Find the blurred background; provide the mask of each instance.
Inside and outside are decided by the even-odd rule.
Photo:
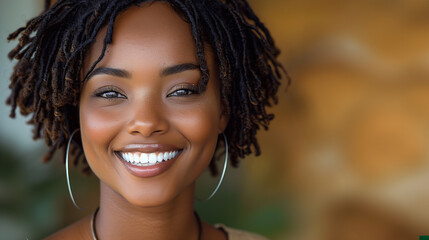
[[[196,202],[196,208],[204,220],[214,223],[222,222],[230,226],[260,233],[274,239],[352,240],[357,239],[375,240],[418,239],[418,235],[429,235],[429,58],[429,2],[425,0],[361,0],[248,0],[257,14],[270,30],[282,52],[280,59],[292,78],[292,85],[286,90],[286,84],[282,85],[279,94],[279,104],[269,110],[277,115],[268,132],[259,133],[262,150],[261,157],[250,157],[242,161],[240,168],[228,170],[226,179],[219,193],[210,202]],[[86,176],[73,169],[71,179],[75,197],[80,205],[88,207],[84,211],[75,210],[68,196],[61,152],[49,164],[42,164],[40,160],[46,149],[42,141],[33,142],[30,127],[25,124],[26,118],[20,116],[13,120],[8,118],[9,108],[3,103],[9,94],[8,81],[13,65],[5,58],[16,43],[7,43],[6,36],[42,10],[44,1],[38,0],[0,1],[0,140],[0,239],[39,239],[93,211],[97,205],[98,184],[94,176]],[[197,194],[203,196],[210,187],[216,184],[217,180],[204,175],[199,181]]]

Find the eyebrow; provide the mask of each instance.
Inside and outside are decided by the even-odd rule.
[[[126,78],[131,78],[131,74],[127,71],[119,69],[112,68],[106,67],[99,67],[101,68],[97,68],[91,72],[87,78],[88,79],[89,79],[96,75],[105,74],[117,77]]]
[[[117,77],[126,78],[131,78],[131,74],[127,71],[126,70],[107,67],[99,67],[101,68],[97,68],[91,72],[87,78],[88,79],[89,79],[96,75],[105,74]],[[186,71],[191,70],[199,69],[199,65],[198,65],[191,63],[183,63],[185,64],[180,64],[171,66],[161,70],[160,75],[162,77],[163,77],[175,74]]]
[[[170,75],[176,74],[184,71],[191,70],[199,69],[199,66],[195,64],[191,63],[183,63],[185,64],[180,64],[172,66],[166,68],[161,71],[160,76],[163,77]]]

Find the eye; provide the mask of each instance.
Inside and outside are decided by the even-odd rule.
[[[198,94],[198,87],[195,85],[188,85],[186,86],[179,86],[174,89],[173,90],[172,92],[167,95],[167,97],[176,96],[187,96],[191,95]]]
[[[178,96],[191,95],[197,93],[193,90],[189,89],[179,89],[169,94],[168,96]]]
[[[97,91],[94,95],[97,97],[108,99],[114,99],[119,98],[126,99],[126,96],[119,92],[119,90],[115,88],[111,87],[106,87],[108,88],[102,88]]]
[[[98,95],[97,96],[105,98],[125,98],[125,96],[115,91],[106,91],[108,92],[104,92]]]

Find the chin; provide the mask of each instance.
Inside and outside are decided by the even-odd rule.
[[[118,190],[119,195],[129,203],[135,206],[140,207],[157,207],[165,205],[171,202],[181,195],[184,191],[178,191],[178,186],[170,185],[157,186],[157,184],[150,186],[132,186],[128,185],[127,187],[123,188],[119,191]]]
[[[135,192],[135,193],[123,196],[129,203],[135,206],[140,207],[146,208],[163,206],[164,205],[173,200],[175,196],[171,194],[163,193],[162,192],[156,193],[139,193]]]

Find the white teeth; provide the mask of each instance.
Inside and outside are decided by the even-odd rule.
[[[157,158],[155,153],[151,153],[150,155],[149,153],[149,163],[153,164],[157,162]]]
[[[138,153],[134,153],[133,156],[134,163],[140,163],[140,157]]]
[[[171,159],[177,156],[179,152],[180,151],[172,151],[168,152],[147,153],[133,152],[121,152],[121,157],[126,161],[134,165],[141,166],[149,166],[154,165],[163,161],[166,161]]]
[[[141,154],[141,157],[140,158],[142,163],[148,163],[149,161],[149,159],[148,154]]]
[[[163,153],[159,153],[157,156],[157,162],[162,162],[163,160]]]

